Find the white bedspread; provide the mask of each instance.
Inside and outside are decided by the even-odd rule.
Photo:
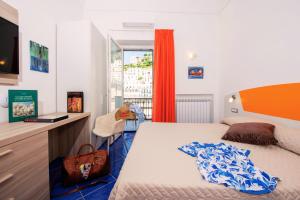
[[[164,199],[171,200],[181,199],[198,200],[211,199],[215,200],[238,199],[273,199],[296,200],[300,199],[300,156],[275,146],[269,146],[265,147],[224,141],[220,139],[229,127],[227,125],[219,124],[177,124],[155,123],[143,123],[137,133],[114,188],[110,196],[110,200],[160,200]],[[195,159],[181,152],[176,148],[194,141],[199,141],[205,143],[217,143],[221,141],[242,148],[251,150],[250,158],[256,166],[281,179],[275,191],[271,194],[258,196],[245,194],[226,187],[221,185],[213,184],[203,180],[199,172],[195,163]]]

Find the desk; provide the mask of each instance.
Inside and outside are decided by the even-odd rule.
[[[76,154],[80,145],[86,143],[90,143],[90,123],[89,119],[90,113],[69,113],[69,118],[55,123],[26,123],[22,122],[12,123],[6,123],[0,124],[0,199],[50,199],[49,186],[49,162],[50,162],[59,156],[66,156]]]

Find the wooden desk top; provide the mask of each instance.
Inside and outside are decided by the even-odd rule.
[[[68,113],[69,118],[64,120],[59,121],[54,123],[30,123],[24,122],[8,123],[4,123],[0,124],[0,147],[5,146],[14,142],[21,140],[39,133],[51,130],[69,123],[85,118],[90,116],[90,113]],[[57,114],[61,114],[63,113],[59,113]]]

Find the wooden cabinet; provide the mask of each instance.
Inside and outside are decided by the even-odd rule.
[[[49,186],[49,162],[59,157],[72,155],[76,154],[81,144],[90,143],[90,121],[89,119],[90,113],[68,113],[69,117],[70,118],[53,123],[27,123],[21,122],[0,124],[0,200],[12,199],[21,200],[39,200],[50,199]]]
[[[36,199],[49,199],[49,190],[48,147],[48,132],[42,132],[42,133],[35,135],[0,148],[0,200],[11,199],[32,199],[33,196],[35,200]]]

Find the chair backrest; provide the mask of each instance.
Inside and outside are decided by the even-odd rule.
[[[105,115],[100,116],[96,118],[95,126],[95,130],[96,129],[101,126],[114,123],[116,121],[115,116],[115,111],[113,112],[111,112]]]

